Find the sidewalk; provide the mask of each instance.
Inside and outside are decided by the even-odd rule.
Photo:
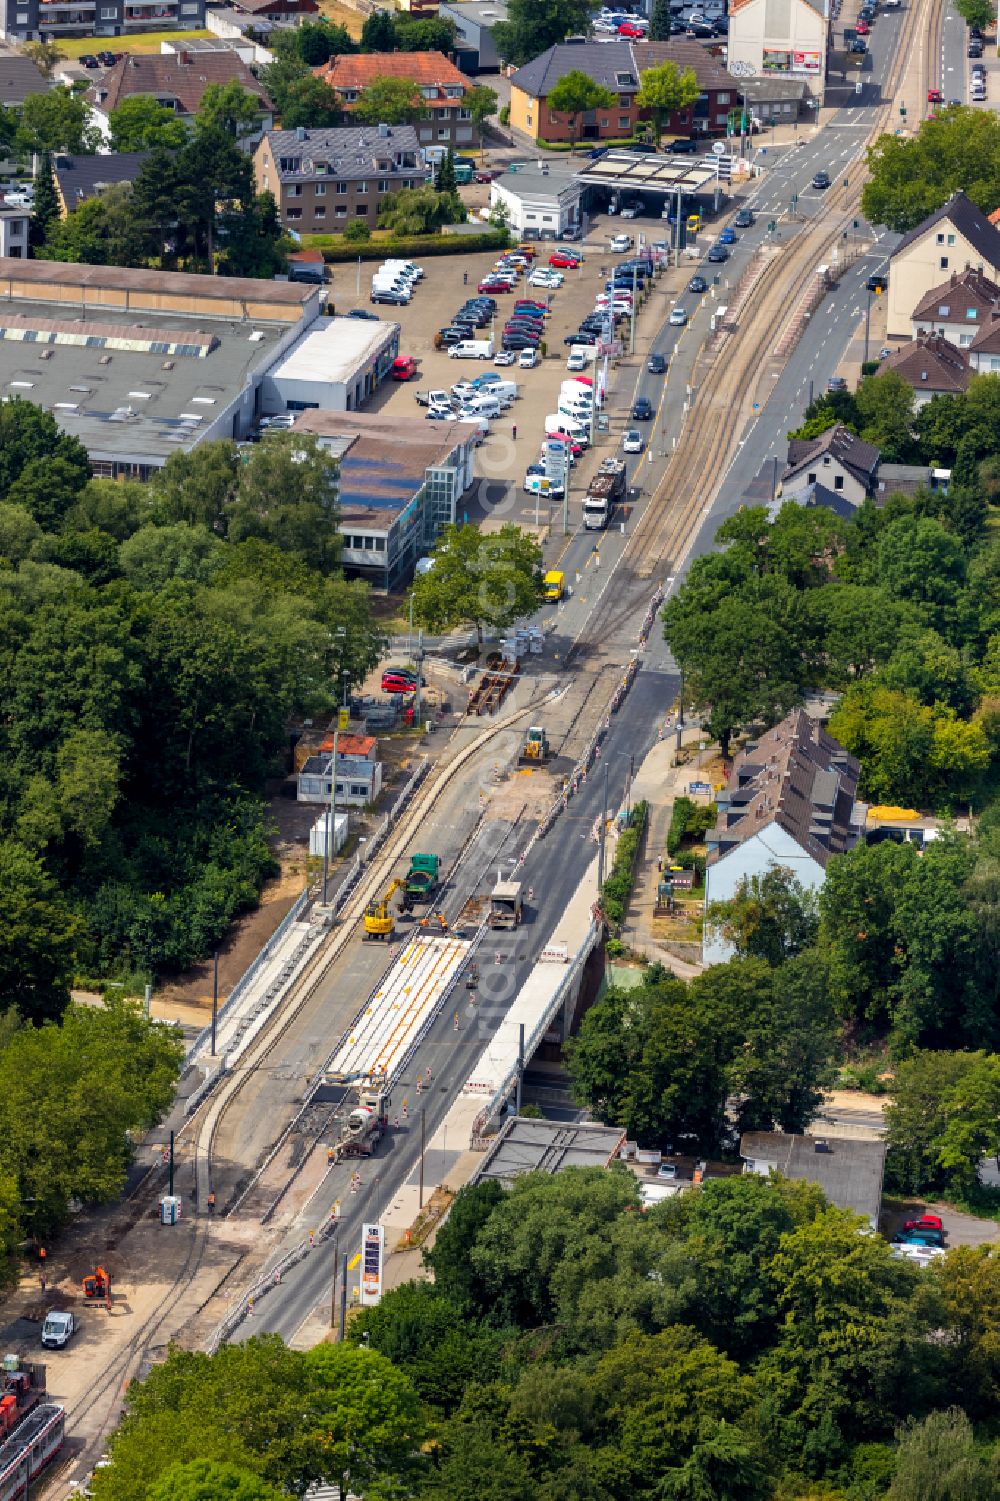
[[[689,979],[702,972],[703,965],[684,960],[671,952],[652,932],[659,879],[657,861],[664,851],[675,798],[685,792],[689,781],[698,779],[698,768],[715,756],[714,748],[697,752],[693,760],[681,765],[676,764],[677,739],[675,726],[649,752],[635,778],[632,791],[633,801],[645,800],[649,806],[647,831],[632,898],[626,917],[629,948],[661,963],[680,978]],[[682,731],[682,746],[689,747],[699,744],[704,733],[697,724]]]

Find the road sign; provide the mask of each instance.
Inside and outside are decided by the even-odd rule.
[[[363,1305],[370,1306],[378,1302],[382,1291],[383,1251],[384,1245],[384,1227],[379,1223],[364,1223],[362,1231],[362,1254],[361,1299]]]
[[[348,731],[350,720],[350,712],[348,708],[342,706],[338,713],[338,726],[340,731]]]
[[[717,156],[721,156],[726,154],[726,146],[724,142],[718,140],[713,143],[711,149],[713,154]]]

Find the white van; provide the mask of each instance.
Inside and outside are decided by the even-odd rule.
[[[468,411],[487,418],[498,418],[501,411],[501,405],[498,399],[490,393],[485,393],[467,398],[463,402],[463,412]]]
[[[398,269],[415,280],[422,279],[425,273],[422,267],[411,261],[406,260],[388,259],[383,264],[385,268]]]
[[[557,413],[546,416],[544,429],[546,436],[571,438],[585,446],[589,443],[589,424],[565,413]]]
[[[502,406],[510,405],[519,395],[517,383],[513,381],[499,381],[491,384],[489,388],[489,394],[496,396]]]
[[[463,340],[450,347],[448,352],[450,358],[473,358],[484,360],[492,358],[494,351],[493,340]]]

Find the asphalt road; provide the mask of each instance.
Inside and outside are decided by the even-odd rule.
[[[458,1031],[450,1004],[430,1029],[395,1088],[393,1115],[404,1096],[409,1102],[409,1118],[388,1133],[375,1158],[361,1164],[363,1188],[356,1196],[349,1193],[350,1164],[331,1169],[314,1201],[316,1224],[336,1197],[341,1201],[340,1244],[353,1253],[360,1242],[360,1226],[393,1198],[403,1184],[416,1181],[420,1136],[415,1079],[430,1068],[432,1083],[419,1097],[428,1141],[443,1120],[489,1035],[498,1025],[577,886],[579,871],[593,855],[592,828],[602,809],[606,769],[609,810],[617,809],[623,798],[630,761],[638,765],[654,742],[679,685],[668,652],[655,629],[634,686],[611,725],[599,765],[549,836],[530,851],[519,875],[535,894],[524,924],[474,1006],[460,993]],[[772,154],[772,166],[749,201],[759,212],[754,229],[744,232],[725,267],[690,265],[690,273],[720,274],[719,287],[699,302],[685,331],[664,325],[651,346],[675,363],[692,360],[714,306],[765,233],[768,217],[790,212],[793,192],[801,214],[822,212],[822,200],[812,201],[809,185],[816,170],[843,171],[856,159],[898,31],[898,17],[883,14],[876,28],[860,103],[838,113],[810,145]],[[759,416],[750,427],[689,557],[710,550],[718,524],[737,508],[746,486],[770,455],[783,452],[784,436],[807,402],[809,381],[818,392],[835,371],[858,320],[864,280],[885,255],[882,246],[851,269],[803,336]],[[565,652],[588,620],[601,611],[610,621],[606,647],[613,660],[627,661],[644,592],[651,593],[650,580],[637,586],[618,565],[626,539],[619,527],[604,533],[578,532],[567,539],[561,563],[571,583],[571,595],[558,613],[552,640],[555,652]],[[289,1337],[331,1295],[334,1271],[332,1242],[294,1267],[236,1334],[237,1339],[272,1330]],[[672,424],[680,420],[683,392],[664,397],[664,377],[649,375],[643,361],[632,395],[646,395],[657,409],[649,451],[629,461],[633,514],[638,514],[660,480]],[[466,1143],[448,1146],[441,1161],[427,1161],[426,1182],[439,1182]],[[532,831],[525,823],[503,849],[508,862],[517,858]]]

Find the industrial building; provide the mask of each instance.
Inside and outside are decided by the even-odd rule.
[[[145,479],[173,453],[212,439],[245,437],[260,414],[263,378],[320,315],[320,292],[306,285],[2,257],[0,261],[0,399],[23,397],[50,411],[64,430],[79,438],[88,451],[96,476]]]
[[[476,424],[457,421],[431,423],[379,414],[311,409],[303,412],[293,430],[317,437],[322,447],[339,459],[341,528],[343,535],[342,563],[349,574],[365,578],[377,589],[390,591],[409,579],[418,559],[430,549],[444,526],[459,519],[459,501],[474,479],[473,455],[479,432]]]

